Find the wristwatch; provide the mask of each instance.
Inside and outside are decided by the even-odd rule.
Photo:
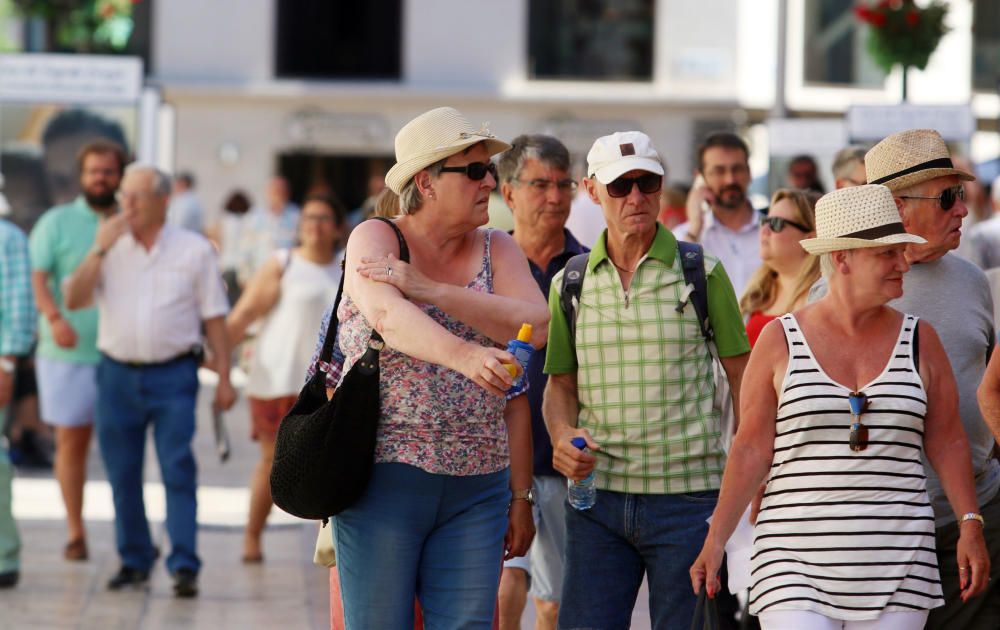
[[[7,374],[13,374],[16,368],[16,363],[10,359],[4,358],[0,358],[0,370]]]
[[[965,522],[974,520],[979,522],[981,526],[985,526],[985,522],[983,517],[981,514],[975,513],[970,512],[963,515],[959,520],[960,524],[964,524]]]
[[[512,491],[511,502],[518,500],[526,500],[530,505],[535,506],[535,497],[531,488],[523,490],[516,490]]]

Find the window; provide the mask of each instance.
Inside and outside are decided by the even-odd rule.
[[[652,77],[654,18],[654,0],[529,0],[529,74],[534,79],[555,79],[649,81]]]
[[[326,79],[396,79],[400,78],[401,34],[401,0],[374,0],[333,2],[329,0],[282,0],[275,3],[277,8],[276,35],[276,76],[288,78]]]
[[[153,0],[108,3],[105,10],[96,10],[94,2],[46,2],[39,0],[0,0],[0,52],[17,52],[83,53],[96,54],[127,55],[142,57],[145,73],[150,74],[151,22]]]
[[[997,92],[1000,88],[1000,30],[1000,4],[993,0],[975,0],[974,5],[973,36],[973,89]]]
[[[867,26],[860,23],[853,14],[856,0],[810,0],[805,3],[804,46],[804,78],[806,83],[838,84],[855,87],[881,87],[885,76],[866,52]]]

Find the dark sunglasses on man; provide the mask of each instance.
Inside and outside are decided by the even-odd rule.
[[[947,211],[952,209],[957,199],[965,200],[965,190],[963,185],[958,185],[946,189],[941,192],[940,196],[936,197],[916,196],[899,196],[903,199],[914,199],[937,200],[942,211]]]
[[[492,175],[498,182],[498,173],[496,165],[489,160],[488,162],[473,162],[463,166],[449,167],[442,167],[440,172],[445,172],[464,173],[470,180],[477,181],[484,179],[487,173]]]
[[[767,226],[771,232],[778,233],[784,230],[787,225],[795,228],[802,232],[806,233],[810,232],[809,228],[800,223],[780,217],[773,217],[766,215],[761,215],[759,221],[760,227]]]
[[[638,186],[640,193],[645,194],[650,194],[659,192],[662,186],[662,176],[654,173],[647,173],[640,176],[632,178],[620,177],[608,183],[606,187],[609,196],[616,198],[620,198],[628,196],[631,192],[634,185]]]

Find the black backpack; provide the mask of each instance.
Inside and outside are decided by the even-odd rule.
[[[710,344],[714,338],[708,314],[707,280],[704,268],[704,252],[701,245],[684,241],[677,242],[685,283],[694,287],[689,299],[693,303],[706,344]],[[561,286],[560,304],[569,326],[571,342],[575,348],[575,334],[579,303],[584,278],[586,273],[589,254],[585,253],[572,257],[566,264]],[[682,303],[676,308],[677,312],[682,312],[686,303]]]

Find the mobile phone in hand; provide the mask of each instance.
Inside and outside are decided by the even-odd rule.
[[[226,462],[230,454],[230,442],[228,433],[225,422],[223,411],[214,407],[212,412],[213,424],[216,447],[220,462]]]

